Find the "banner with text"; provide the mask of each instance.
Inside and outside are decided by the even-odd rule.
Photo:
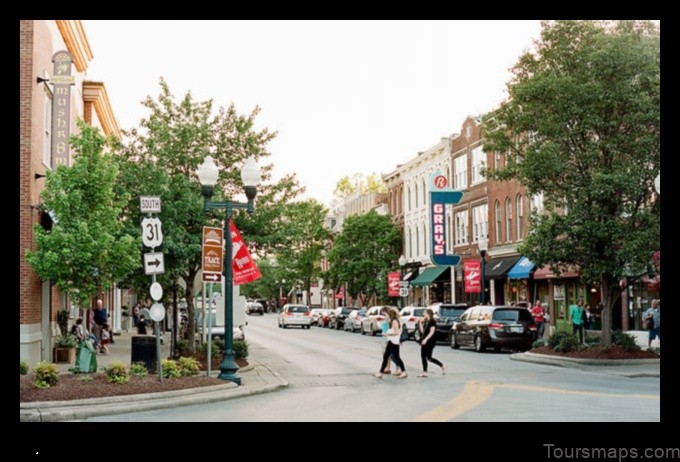
[[[467,293],[481,293],[481,264],[480,260],[464,260],[464,291]]]
[[[388,297],[399,297],[400,279],[400,272],[389,272],[387,281],[388,285]]]
[[[250,254],[240,233],[230,219],[230,229],[232,244],[232,268],[234,279],[234,285],[240,285],[249,283],[261,278],[261,273]]]

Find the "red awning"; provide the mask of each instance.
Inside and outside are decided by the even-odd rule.
[[[533,279],[553,279],[558,277],[550,270],[548,264],[536,270],[533,275]],[[576,271],[561,272],[560,278],[578,278],[580,274]]]

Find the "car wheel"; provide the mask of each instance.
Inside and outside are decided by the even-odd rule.
[[[363,327],[363,323],[360,328],[361,335],[365,335],[366,334]]]
[[[477,334],[474,339],[475,350],[480,353],[484,351],[486,349],[485,348],[482,341],[481,335]]]
[[[284,329],[287,327],[285,323],[283,323],[282,326],[283,330]]]
[[[459,349],[460,347],[460,346],[457,341],[456,335],[452,333],[450,335],[450,345],[452,349]]]

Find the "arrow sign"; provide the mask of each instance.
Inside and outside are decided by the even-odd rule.
[[[222,278],[222,274],[216,273],[203,273],[202,276],[202,281],[205,282],[221,282]]]
[[[145,274],[149,275],[158,274],[164,274],[164,254],[160,252],[154,253],[144,253],[144,266]]]

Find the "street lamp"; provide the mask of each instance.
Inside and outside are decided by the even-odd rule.
[[[218,178],[219,170],[212,157],[208,155],[198,169],[196,173],[202,186],[202,191],[204,198],[204,211],[215,209],[225,209],[224,229],[225,249],[225,262],[223,271],[225,288],[225,348],[223,360],[219,367],[220,371],[219,379],[230,381],[240,385],[241,379],[237,373],[238,367],[235,360],[233,333],[233,299],[232,242],[230,228],[230,220],[234,209],[245,209],[250,214],[254,209],[254,199],[257,193],[257,187],[260,182],[260,170],[253,156],[247,159],[241,171],[241,176],[248,202],[244,203],[229,201],[210,201]]]
[[[401,296],[402,290],[401,285],[401,281],[403,281],[405,268],[407,261],[404,255],[403,254],[399,257],[398,261],[400,268],[400,300],[401,304],[400,308],[403,308],[405,303],[403,298],[405,297]]]
[[[283,279],[279,281],[278,280],[277,285],[279,289],[279,299],[277,304],[277,308],[279,304],[280,305],[283,299],[283,296],[282,289],[285,284],[285,279]]]
[[[488,239],[484,236],[478,237],[478,248],[480,252],[481,258],[481,303],[483,306],[486,302],[485,291],[485,258],[487,253],[488,247]]]

